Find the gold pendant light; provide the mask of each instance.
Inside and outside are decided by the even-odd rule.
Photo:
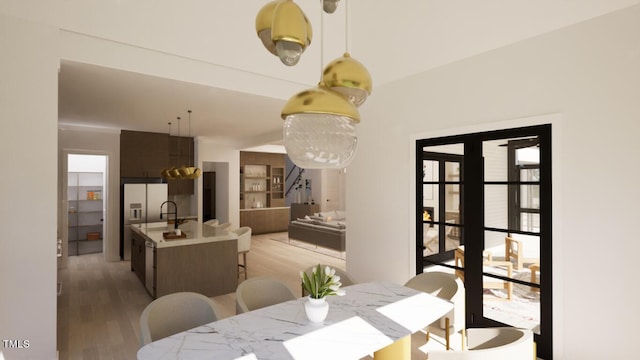
[[[173,167],[169,170],[168,174],[169,172],[170,179],[175,180],[179,180],[183,177],[181,173],[180,168]],[[178,115],[177,119],[178,123],[178,139],[180,139],[181,119]],[[178,142],[178,159],[182,158],[181,157],[181,151],[180,142]]]
[[[166,179],[169,180],[173,180],[177,179],[175,176],[180,174],[174,166],[171,166],[171,167],[163,169],[161,172],[161,176]],[[168,121],[169,129],[169,136],[171,136],[171,127],[172,123]]]
[[[347,166],[354,158],[357,148],[357,137],[356,126],[360,121],[360,116],[356,106],[340,93],[326,87],[322,79],[316,88],[303,91],[291,97],[281,111],[281,116],[285,121],[283,129],[284,144],[289,158],[298,166],[305,169],[317,169],[326,168],[341,169]],[[323,56],[323,42],[321,38],[321,64]]]
[[[283,63],[288,66],[294,66],[299,60],[301,55],[310,44],[312,39],[312,31],[310,23],[305,15],[297,4],[291,0],[275,0],[262,7],[258,13],[255,21],[256,31],[258,36],[267,50],[280,58]]]
[[[358,107],[363,104],[371,93],[372,89],[372,79],[366,67],[358,61],[351,57],[348,50],[349,46],[348,23],[348,4],[345,2],[345,44],[346,50],[343,56],[334,60],[327,65],[323,72],[322,80],[328,87],[345,95],[354,105]]]
[[[182,179],[190,179],[190,180],[198,178],[202,174],[201,170],[197,167],[193,166],[187,166],[183,165],[179,170]],[[189,128],[188,137],[191,138],[191,116],[192,110],[188,110],[189,124]],[[191,158],[191,148],[189,145],[189,158]]]

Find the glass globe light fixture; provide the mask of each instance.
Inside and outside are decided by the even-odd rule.
[[[337,7],[339,0],[322,0],[324,13],[325,12],[330,14],[334,13],[337,8]]]
[[[357,107],[363,104],[372,91],[372,79],[366,67],[350,56],[349,52],[345,52],[343,56],[334,60],[327,65],[323,71],[322,80],[327,87],[344,95]]]
[[[356,125],[361,121],[356,107],[340,94],[326,88],[321,83],[317,88],[306,90],[295,95],[286,103],[281,115],[285,122],[283,130],[285,148],[289,157],[297,166],[307,169],[317,169],[326,168],[341,169],[347,166],[354,158],[357,148],[357,138]]]

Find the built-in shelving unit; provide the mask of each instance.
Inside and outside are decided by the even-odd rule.
[[[100,172],[68,172],[68,179],[67,200],[68,208],[68,255],[79,255],[91,253],[102,252],[104,208],[103,204],[104,186],[104,174]]]
[[[271,172],[271,199],[280,199],[284,200],[285,196],[285,186],[284,182],[285,180],[284,167],[272,167]]]
[[[276,207],[280,207],[284,206],[284,167],[276,167],[268,165],[245,165],[240,167],[240,179],[241,183],[240,190],[241,209],[254,209]]]
[[[241,167],[241,208],[245,209],[256,208],[266,208],[270,207],[270,188],[269,173],[270,167],[266,165],[245,165]]]
[[[289,209],[285,204],[285,154],[250,152],[241,152],[240,161],[240,226],[250,226],[253,234],[282,231],[286,231],[289,218]]]

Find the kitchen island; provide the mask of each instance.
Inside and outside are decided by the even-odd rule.
[[[179,226],[186,238],[164,239],[163,233],[173,231],[174,227],[164,222],[131,225],[132,240],[131,270],[135,272],[154,299],[167,294],[184,291],[197,292],[209,297],[235,292],[237,285],[238,258],[237,237],[235,233],[211,236],[207,233],[202,231],[202,223],[191,221]]]

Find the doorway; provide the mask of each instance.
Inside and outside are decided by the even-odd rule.
[[[202,166],[203,175],[202,188],[202,201],[200,204],[201,217],[203,222],[213,219],[217,219],[220,223],[229,222],[231,217],[229,209],[230,199],[230,186],[229,182],[230,172],[230,167],[228,162],[217,162],[203,161]]]
[[[539,358],[552,359],[552,265],[551,124],[534,126],[419,140],[416,143],[416,272],[421,273],[426,267],[435,266],[455,272],[465,283],[466,296],[465,300],[466,324],[468,328],[481,327],[510,326],[528,328],[534,332]],[[442,242],[442,234],[435,239],[436,248],[427,252],[426,245],[435,243],[430,234],[432,225],[445,230],[449,236],[455,230],[459,232],[459,242]],[[456,204],[460,205],[456,222],[445,210]],[[447,170],[447,162],[451,162],[451,170]]]
[[[98,155],[76,154],[69,153],[67,157],[66,210],[65,233],[67,256],[73,256],[104,252],[105,229],[106,191],[107,155]]]
[[[212,219],[216,219],[216,171],[205,171],[203,174],[203,216],[202,221],[203,223],[207,221]]]

